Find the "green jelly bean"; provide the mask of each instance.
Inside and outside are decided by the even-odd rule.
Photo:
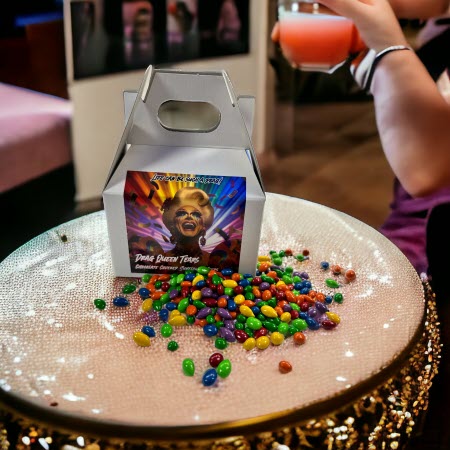
[[[206,322],[209,324],[213,324],[215,323],[215,319],[213,315],[208,315],[206,318]]]
[[[253,288],[253,286],[249,285],[244,288],[244,293],[251,292],[252,292]]]
[[[274,323],[278,326],[281,322],[280,318],[278,317],[270,319],[274,322],[272,323]]]
[[[283,263],[281,258],[277,257],[276,257],[274,258],[273,259],[273,263],[278,266],[281,266],[282,264]]]
[[[171,325],[167,323],[165,323],[161,328],[161,330],[160,331],[162,336],[167,338],[171,336],[173,332],[173,329]]]
[[[338,303],[341,304],[343,303],[344,299],[344,297],[342,293],[337,293],[333,296],[333,300]]]
[[[171,278],[170,282],[169,280],[169,285],[172,287],[176,287],[179,283],[177,282],[177,278]]]
[[[235,324],[235,328],[239,330],[243,330],[244,328],[244,324],[239,322],[236,322]]]
[[[282,278],[282,279],[285,283],[286,284],[291,284],[293,283],[293,279],[289,276],[288,275],[284,275]]]
[[[205,307],[206,307],[205,303],[204,303],[199,300],[195,300],[194,302],[193,300],[193,305],[199,310]]]
[[[270,284],[273,284],[274,283],[274,279],[273,278],[266,275],[262,275],[261,277],[262,281],[266,282]]]
[[[170,296],[167,292],[160,297],[160,301],[164,304],[168,303],[170,300]]]
[[[182,273],[178,275],[176,281],[177,279],[177,284],[181,284],[181,282],[183,282],[185,277],[186,276]]]
[[[221,350],[225,349],[228,345],[227,341],[223,338],[216,338],[215,342],[215,346],[216,348]]]
[[[265,314],[259,313],[256,318],[262,322],[266,320],[266,316],[263,315]]]
[[[263,323],[263,324],[265,328],[266,328],[270,331],[273,332],[277,331],[278,327],[276,324],[267,320]]]
[[[245,295],[245,299],[248,300],[252,300],[252,302],[255,298],[255,295],[251,292],[246,292]]]
[[[295,256],[296,259],[301,262],[304,261],[305,257],[301,254],[299,254]]]
[[[130,294],[136,291],[136,286],[132,284],[128,284],[123,287],[122,292],[124,294]]]
[[[288,334],[289,330],[289,325],[287,323],[281,322],[278,326],[278,332],[282,333],[284,335]]]
[[[195,316],[187,316],[186,320],[188,324],[192,325],[193,323],[194,325],[196,318],[195,320]]]
[[[303,331],[307,329],[308,327],[306,321],[302,319],[298,318],[299,319],[295,319],[289,324],[294,327],[295,327],[297,331]]]
[[[106,301],[102,299],[95,299],[94,301],[94,305],[97,309],[101,310],[104,310],[106,306]]]
[[[183,298],[179,303],[177,309],[181,312],[185,312],[186,309],[189,305],[189,299],[187,298]]]
[[[247,319],[245,315],[241,314],[237,316],[237,322],[241,323],[245,323]]]
[[[160,289],[162,285],[162,282],[160,281],[156,281],[155,283],[155,287],[156,289]]]
[[[277,306],[277,302],[275,298],[273,298],[267,301],[267,305],[273,308]]]
[[[234,295],[234,288],[224,288],[224,295],[227,295],[231,297],[234,297],[235,293]]]
[[[217,328],[224,327],[224,322],[222,321],[217,321],[215,324]]]
[[[197,273],[202,275],[205,276],[209,274],[210,268],[209,268],[205,266],[201,266],[197,268]]]
[[[222,280],[217,274],[214,274],[212,278],[212,283],[217,286],[217,285],[221,284]]]
[[[286,256],[285,253],[285,251],[281,250],[280,252],[279,250],[278,256],[281,257],[281,258]]]
[[[296,303],[290,302],[290,307],[291,305],[292,310],[299,311],[300,311],[300,308]]]
[[[244,330],[249,337],[253,337],[254,335],[253,331],[252,329],[248,327],[244,327]]]
[[[265,301],[260,301],[257,306],[261,309],[262,307],[267,305],[267,302]]]
[[[168,350],[173,352],[177,350],[179,347],[178,343],[175,341],[170,341],[167,346]]]
[[[340,286],[340,285],[336,280],[329,278],[325,280],[326,285],[330,288],[339,288]]]
[[[288,335],[290,336],[294,335],[297,331],[297,330],[293,325],[289,325]]]
[[[224,360],[220,362],[216,369],[218,376],[222,378],[226,378],[230,375],[232,368],[232,367],[231,363],[229,359],[224,359]]]
[[[192,359],[188,358],[187,358],[183,360],[182,365],[182,369],[185,376],[194,376],[195,372],[195,365]]]
[[[292,274],[294,270],[291,266],[287,266],[285,269],[285,272],[289,275],[291,275]]]
[[[141,278],[142,282],[144,283],[148,283],[150,281],[151,277],[151,275],[149,274],[144,274]]]
[[[293,282],[295,283],[300,282],[302,281],[301,277],[297,276],[294,276],[293,278]]]
[[[156,311],[161,311],[162,307],[163,304],[161,300],[157,300],[153,301],[153,309]]]
[[[256,318],[252,317],[249,317],[246,321],[246,326],[253,330],[259,330],[262,326],[262,324],[260,320]]]
[[[269,253],[271,256],[279,254],[274,250],[270,250]]]

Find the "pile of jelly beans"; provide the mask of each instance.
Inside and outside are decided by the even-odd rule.
[[[330,266],[326,261],[320,263],[322,270],[326,273],[325,284],[330,290],[326,294],[314,288],[307,272],[296,271],[283,261],[289,257],[301,262],[309,259],[309,251],[305,250],[294,257],[292,250],[288,249],[258,258],[256,275],[238,273],[226,268],[220,271],[201,266],[195,271],[187,271],[181,274],[143,275],[140,286],[129,284],[123,287],[123,294],[130,294],[137,290],[142,300],[142,311],[147,312],[156,312],[162,324],[159,334],[169,339],[174,332],[174,328],[191,325],[200,327],[205,335],[213,340],[216,348],[223,351],[230,343],[240,343],[247,352],[255,348],[264,350],[271,346],[280,346],[289,336],[297,346],[306,342],[305,330],[333,330],[340,322],[340,316],[328,309],[331,302],[342,303],[344,299],[343,294],[337,291],[341,285],[338,277],[342,275],[345,283],[355,281],[356,275],[352,269],[346,270],[337,265]],[[215,366],[214,357],[210,368],[203,374],[202,382],[206,387],[215,383],[218,375],[224,379],[231,373],[231,362],[222,358]],[[146,325],[139,331],[135,332],[133,338],[136,344],[144,347],[149,346],[156,333],[153,327]],[[183,374],[193,376],[195,369],[194,361],[187,359],[182,364]],[[112,303],[118,307],[128,306],[129,300],[124,296],[117,296]],[[169,341],[168,350],[175,351],[179,348],[177,341]]]

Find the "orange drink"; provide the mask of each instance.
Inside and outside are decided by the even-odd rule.
[[[351,53],[361,50],[364,46],[352,21],[336,14],[316,2],[306,1],[279,0],[279,7],[280,43],[283,54],[292,65],[303,70],[331,72],[344,63]]]

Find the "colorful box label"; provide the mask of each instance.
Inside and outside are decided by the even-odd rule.
[[[238,272],[246,202],[246,177],[237,177],[133,171],[128,171],[125,184],[124,197],[129,254],[131,271],[135,273],[176,273],[195,269],[201,265],[221,270],[227,266]]]

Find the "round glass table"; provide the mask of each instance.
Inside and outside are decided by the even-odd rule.
[[[84,444],[95,450],[102,443],[147,442],[148,447],[170,443],[173,447],[189,440],[199,446],[218,446],[272,448],[278,444],[294,447],[308,444],[318,448],[380,448],[384,444],[397,449],[413,431],[422,410],[426,409],[429,387],[436,371],[439,354],[439,337],[433,295],[428,285],[422,282],[403,254],[376,230],[349,216],[332,209],[303,200],[267,193],[259,254],[290,248],[299,253],[307,249],[309,258],[301,262],[292,257],[289,263],[296,270],[307,271],[313,287],[324,292],[328,289],[322,261],[356,270],[356,280],[339,286],[345,301],[330,305],[330,310],[340,316],[341,322],[335,330],[306,331],[307,343],[299,347],[289,338],[281,346],[245,351],[241,344],[231,344],[222,353],[232,361],[233,370],[230,376],[211,387],[202,386],[201,375],[186,378],[180,369],[184,358],[193,358],[199,373],[207,369],[209,356],[216,351],[212,340],[206,337],[198,327],[177,328],[173,336],[180,346],[176,352],[167,351],[167,339],[159,335],[159,321],[140,310],[141,300],[137,294],[131,295],[129,308],[114,308],[111,302],[129,280],[115,277],[112,270],[105,215],[103,211],[71,221],[38,236],[14,252],[0,264],[0,405],[4,424],[20,423],[22,444],[29,444],[31,430],[36,439],[44,439],[54,432],[67,443],[75,436],[84,436]],[[157,334],[149,348],[138,347],[133,341],[133,333],[149,322],[155,326]],[[293,371],[282,375],[277,364],[282,360],[290,361]],[[101,297],[108,302],[105,310],[94,309],[93,300]]]

